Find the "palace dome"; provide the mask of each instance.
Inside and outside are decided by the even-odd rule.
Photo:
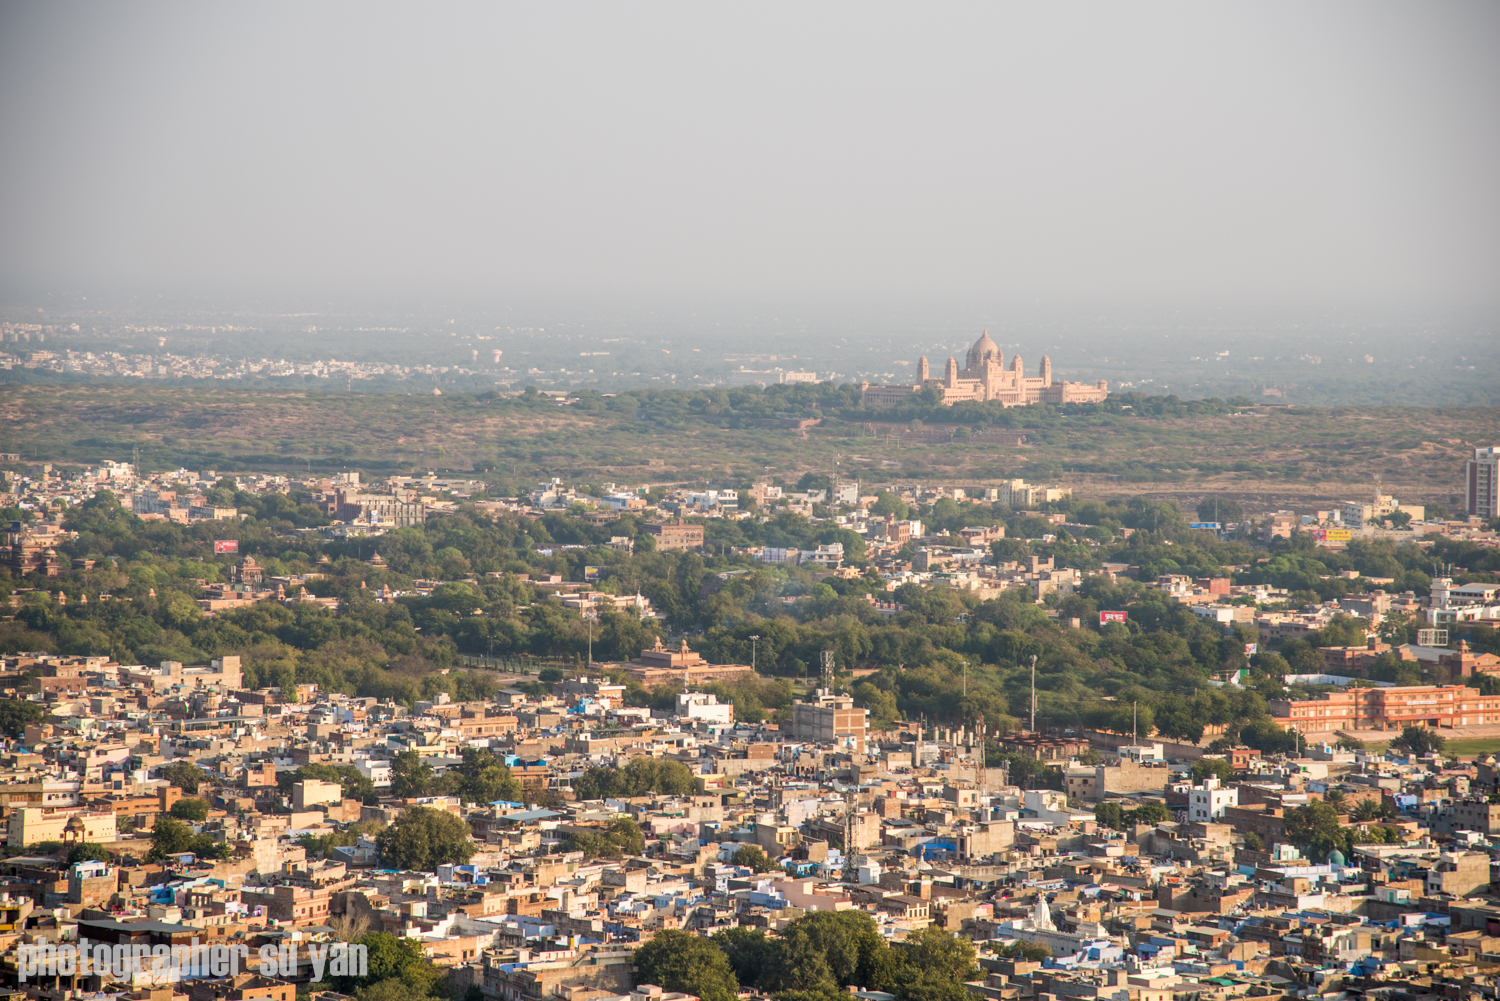
[[[972,370],[981,367],[987,357],[993,356],[999,365],[1002,357],[1001,351],[985,330],[980,337],[969,350],[967,357],[967,367]]]

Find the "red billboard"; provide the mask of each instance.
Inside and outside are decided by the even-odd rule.
[[[1127,612],[1122,610],[1116,611],[1101,611],[1099,614],[1099,623],[1101,626],[1110,622],[1118,622],[1122,623],[1127,621]]]
[[[214,554],[234,553],[238,552],[238,540],[216,540],[214,543]]]

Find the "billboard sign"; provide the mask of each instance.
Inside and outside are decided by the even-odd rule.
[[[1327,529],[1325,534],[1327,542],[1347,542],[1351,540],[1352,535],[1351,530],[1345,528],[1341,529]]]
[[[1313,540],[1319,542],[1326,541],[1327,535],[1327,530],[1320,528],[1310,529],[1310,534]]]
[[[1248,643],[1244,645],[1245,656],[1250,657],[1256,655],[1258,652],[1258,643]]]
[[[1113,610],[1111,611],[1100,611],[1099,616],[1099,624],[1103,627],[1106,623],[1115,622],[1123,623],[1127,621],[1127,612],[1123,610]]]
[[[586,566],[584,570],[584,576],[585,580],[598,580],[601,573],[601,568],[597,566]]]
[[[214,543],[214,550],[215,554],[231,554],[238,553],[238,540],[216,540]]]
[[[1208,530],[1217,531],[1221,529],[1221,524],[1217,522],[1194,522],[1189,525],[1190,529],[1201,530]]]

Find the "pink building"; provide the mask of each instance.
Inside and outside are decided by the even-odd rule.
[[[1007,369],[1001,351],[985,331],[968,352],[965,369],[959,370],[957,361],[950,355],[942,378],[932,378],[926,356],[920,358],[917,384],[905,386],[873,386],[862,384],[861,403],[865,406],[892,406],[907,402],[911,395],[928,386],[939,389],[944,406],[970,400],[979,402],[1000,401],[1005,407],[1042,403],[1101,403],[1107,396],[1107,383],[1101,380],[1094,385],[1053,380],[1050,358],[1044,355],[1038,377],[1025,377],[1021,356],[1015,356]]]

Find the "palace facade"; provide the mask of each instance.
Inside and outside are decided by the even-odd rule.
[[[914,385],[861,386],[861,404],[872,407],[886,407],[908,402],[911,395],[928,386],[938,389],[944,406],[970,400],[980,402],[999,401],[1006,407],[1040,403],[1099,403],[1107,397],[1107,383],[1102,380],[1095,384],[1053,381],[1050,357],[1043,356],[1039,377],[1026,377],[1021,356],[1015,356],[1007,369],[1001,351],[985,331],[968,352],[966,367],[960,370],[955,359],[949,356],[943,376],[937,379],[930,375],[928,360],[925,356],[919,360],[918,377]]]

